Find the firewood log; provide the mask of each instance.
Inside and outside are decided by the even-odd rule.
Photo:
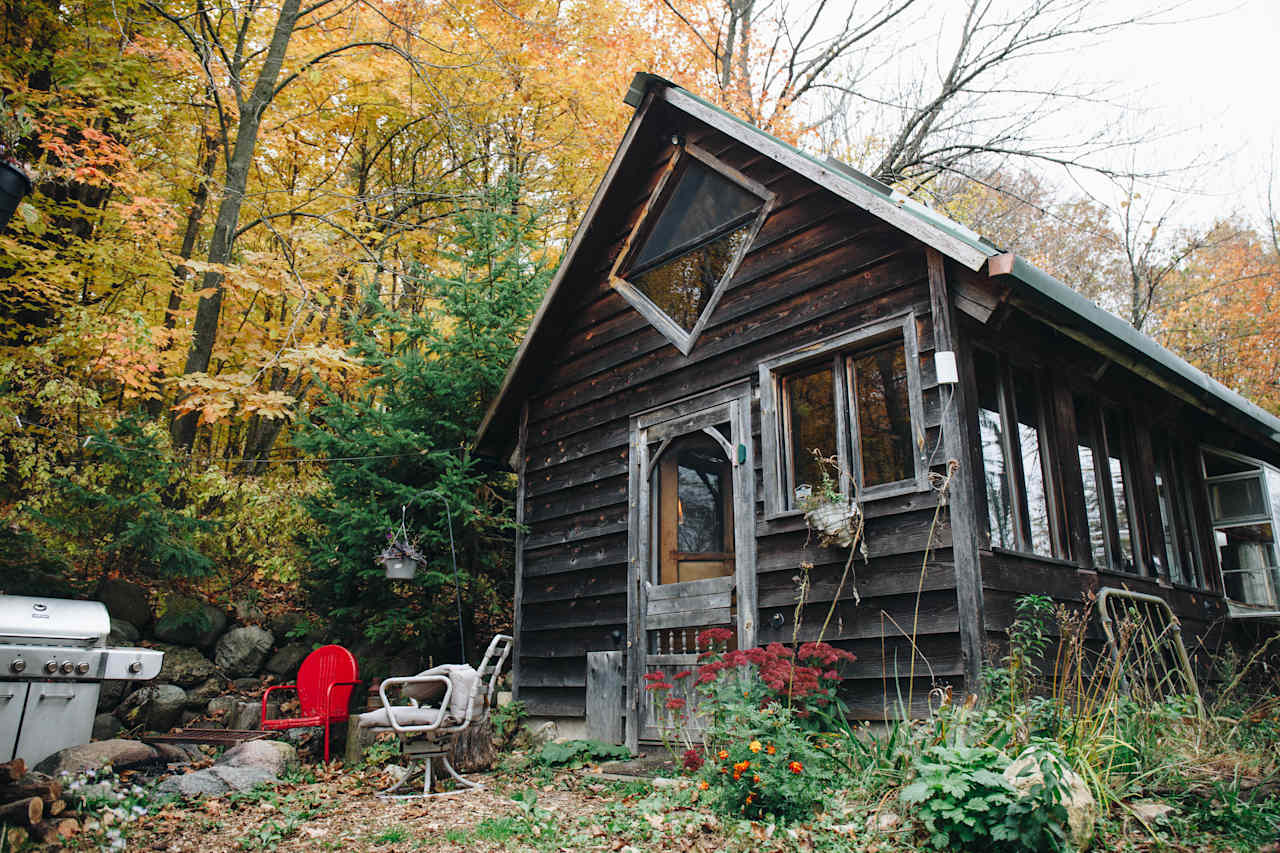
[[[27,829],[20,827],[8,827],[4,832],[3,836],[0,836],[7,843],[6,850],[16,850],[26,843],[29,837],[29,833]]]
[[[38,841],[47,842],[70,838],[80,831],[80,823],[75,818],[54,818],[39,822],[31,827],[31,833]]]
[[[10,801],[28,797],[37,796],[49,803],[60,798],[63,791],[62,784],[55,780],[40,780],[31,776],[19,781],[6,784],[0,784],[0,801]]]
[[[56,799],[46,804],[45,811],[48,816],[56,816],[62,813],[66,808],[66,801],[62,799]]]
[[[0,806],[0,823],[10,823],[25,826],[30,826],[40,821],[44,813],[44,802],[39,796],[17,800]]]
[[[26,773],[26,769],[25,760],[18,758],[11,761],[0,764],[0,783],[15,782],[21,779]]]

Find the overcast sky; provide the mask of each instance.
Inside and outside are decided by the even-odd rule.
[[[1205,213],[1243,208],[1252,215],[1260,212],[1265,181],[1274,152],[1280,169],[1280,0],[1193,0],[1177,17],[1196,19],[1166,26],[1131,29],[1091,51],[1087,58],[1096,61],[1098,74],[1108,76],[1143,94],[1142,101],[1155,110],[1167,126],[1187,129],[1178,143],[1156,146],[1146,154],[1155,159],[1167,157],[1176,160],[1201,150],[1221,159],[1207,170],[1202,199],[1195,206]]]

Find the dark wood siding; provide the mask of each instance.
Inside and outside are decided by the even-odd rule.
[[[541,371],[537,386],[525,390],[528,401],[524,562],[519,694],[532,714],[583,715],[587,651],[621,649],[626,631],[628,418],[633,414],[735,381],[755,380],[761,360],[908,308],[916,310],[924,409],[923,440],[927,449],[938,444],[939,402],[933,366],[928,277],[923,247],[880,221],[727,137],[659,105],[645,121],[660,132],[642,133],[593,226],[590,242],[565,280],[576,311],[561,324],[563,343]],[[907,696],[918,710],[935,683],[959,684],[962,677],[947,513],[936,514],[937,495],[927,491],[875,501],[866,507],[870,562],[855,566],[863,603],[855,605],[847,586],[825,636],[858,655],[849,698],[857,714],[876,717]],[[607,284],[608,271],[667,160],[672,132],[678,132],[778,195],[757,239],[688,357],[680,352]],[[758,504],[759,641],[791,641],[795,628],[797,578],[807,563],[811,586],[798,637],[815,639],[835,592],[846,555],[816,546],[801,520],[766,521]],[[913,628],[918,637],[914,685],[910,685]],[[932,534],[935,553],[924,568],[924,548]],[[752,419],[760,448],[758,407]],[[782,628],[772,627],[775,612],[783,614]],[[756,477],[763,476],[757,450]]]

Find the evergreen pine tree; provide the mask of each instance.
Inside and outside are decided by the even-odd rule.
[[[415,638],[422,653],[457,659],[457,613],[445,503],[453,517],[467,644],[476,644],[476,619],[489,631],[506,620],[511,589],[510,508],[465,449],[502,379],[550,276],[531,240],[533,218],[518,211],[518,188],[511,181],[485,193],[481,204],[453,215],[450,244],[430,269],[417,270],[417,311],[402,308],[412,301],[403,291],[398,306],[387,305],[374,294],[367,296],[366,319],[353,345],[373,377],[349,400],[331,389],[295,441],[305,453],[330,458],[324,469],[329,486],[306,506],[323,531],[305,543],[312,563],[306,586],[317,612],[369,640],[400,645]],[[375,558],[401,523],[402,509],[405,527],[426,560],[412,581],[389,581]]]

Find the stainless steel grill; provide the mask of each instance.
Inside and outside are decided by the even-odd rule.
[[[106,645],[111,623],[106,607],[98,602],[0,595],[0,763],[20,756],[31,766],[60,749],[89,742],[102,679],[148,680],[159,674],[164,653],[145,648],[111,648]]]

